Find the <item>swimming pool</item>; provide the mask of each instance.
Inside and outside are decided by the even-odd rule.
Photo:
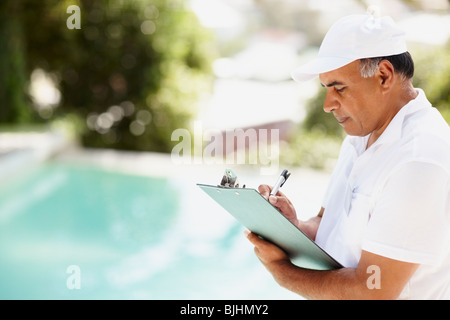
[[[207,197],[189,179],[177,178],[159,178],[120,173],[95,166],[78,164],[62,161],[52,161],[35,167],[31,167],[2,181],[0,185],[0,299],[285,299],[300,298],[277,286],[253,253],[253,249],[242,234],[243,228],[231,217],[220,211],[214,201],[204,201]]]

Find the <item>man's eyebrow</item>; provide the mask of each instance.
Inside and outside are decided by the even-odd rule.
[[[323,87],[331,87],[345,85],[344,83],[338,81],[334,81],[330,83],[325,85],[322,82],[321,85]]]

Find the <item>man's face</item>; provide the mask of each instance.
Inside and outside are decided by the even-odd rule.
[[[367,78],[363,78],[360,73],[360,62],[357,60],[341,68],[325,73],[319,75],[322,86],[326,87],[327,93],[323,108],[325,112],[332,112],[347,134],[355,136],[365,136],[377,129],[383,123],[385,109],[383,105],[379,84],[377,82],[377,77]]]

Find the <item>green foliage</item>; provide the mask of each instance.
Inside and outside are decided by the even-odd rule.
[[[194,14],[184,8],[184,1],[170,0],[88,0],[70,1],[48,0],[20,0],[21,6],[20,17],[23,22],[23,35],[26,46],[27,70],[28,75],[37,67],[51,74],[57,79],[62,98],[60,105],[53,113],[53,119],[66,118],[69,113],[86,120],[79,129],[84,145],[92,147],[109,147],[123,149],[161,151],[166,152],[171,150],[173,144],[170,139],[173,130],[180,127],[189,128],[192,116],[196,114],[196,107],[201,94],[211,89],[212,81],[210,66],[214,52],[212,35],[200,26]],[[81,29],[68,29],[65,22],[71,14],[66,12],[68,5],[79,5],[81,13]]]
[[[30,121],[32,117],[32,112],[27,101],[24,88],[26,87],[25,60],[23,49],[24,47],[20,20],[15,18],[20,7],[16,2],[3,0],[0,4],[0,99],[1,103],[0,112],[0,123],[22,123]]]
[[[287,166],[299,166],[325,170],[332,170],[335,164],[335,160],[337,159],[342,141],[342,137],[328,134],[319,129],[306,130],[302,128],[298,128],[296,132],[294,132],[288,144],[281,146],[280,155],[280,162]]]
[[[450,123],[450,50],[450,44],[445,47],[439,48],[435,48],[419,49],[412,54],[415,62],[415,74],[413,82],[415,87],[423,88],[429,100],[434,107],[438,108],[448,123]]]

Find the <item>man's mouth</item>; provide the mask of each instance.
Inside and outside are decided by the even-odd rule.
[[[350,118],[348,117],[336,117],[336,118],[339,123],[340,124],[342,125],[343,124]]]

